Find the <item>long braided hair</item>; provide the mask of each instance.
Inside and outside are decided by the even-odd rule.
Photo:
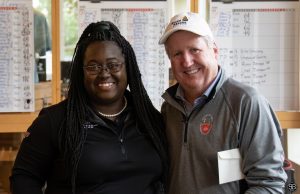
[[[119,30],[113,23],[106,21],[103,21],[89,24],[83,32],[76,46],[71,64],[70,75],[70,80],[67,101],[67,109],[63,127],[61,128],[59,136],[59,142],[65,161],[65,165],[68,172],[72,187],[72,192],[75,193],[77,168],[83,148],[84,143],[87,135],[87,131],[83,126],[87,116],[89,100],[83,84],[83,57],[86,49],[90,43],[97,41],[114,41],[122,50],[125,59],[126,69],[129,87],[133,99],[133,106],[136,113],[137,122],[144,128],[158,152],[163,162],[163,166],[164,172],[161,180],[162,184],[166,182],[167,171],[168,167],[167,162],[167,155],[164,131],[164,125],[160,114],[153,105],[145,89],[141,79],[141,75],[133,48],[127,40],[121,35]]]

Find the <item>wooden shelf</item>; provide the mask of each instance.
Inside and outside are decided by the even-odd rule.
[[[25,132],[30,125],[37,116],[39,112],[36,112],[32,113],[0,113],[0,133],[21,132]],[[276,112],[276,114],[280,122],[281,126],[283,129],[290,128],[300,128],[300,112]]]
[[[281,126],[283,129],[292,128],[300,128],[300,112],[276,112],[276,114],[280,122]]]
[[[0,133],[4,133],[21,132],[25,132],[29,126],[30,126],[34,119],[38,116],[38,112],[34,112],[32,113],[0,113]]]
[[[0,162],[13,162],[15,160],[18,150],[0,150]]]

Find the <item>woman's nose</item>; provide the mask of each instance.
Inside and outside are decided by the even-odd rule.
[[[109,77],[111,75],[110,70],[106,67],[104,68],[102,68],[98,70],[98,76],[101,77]]]

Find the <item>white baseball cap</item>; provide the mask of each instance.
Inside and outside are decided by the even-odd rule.
[[[188,31],[197,34],[201,36],[208,36],[213,42],[214,40],[213,35],[209,26],[205,20],[206,19],[202,18],[200,14],[189,12],[185,12],[176,15],[172,17],[163,34],[159,41],[159,44],[164,44],[169,37],[175,32],[181,30]]]

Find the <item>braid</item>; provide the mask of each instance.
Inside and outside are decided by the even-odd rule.
[[[59,144],[62,151],[65,162],[65,166],[68,173],[68,179],[70,179],[72,187],[72,193],[75,194],[76,184],[76,177],[78,165],[86,138],[87,132],[84,126],[87,116],[89,100],[83,84],[83,58],[85,51],[89,44],[95,41],[113,41],[117,43],[122,50],[125,57],[126,69],[128,76],[128,82],[131,93],[133,97],[133,106],[137,116],[138,123],[145,129],[159,153],[164,163],[163,165],[165,170],[164,175],[164,183],[167,173],[167,159],[165,147],[164,132],[163,134],[164,127],[160,113],[154,107],[145,89],[141,79],[141,75],[133,49],[127,40],[121,35],[119,30],[113,23],[101,21],[96,23],[91,23],[83,32],[75,48],[74,54],[72,59],[70,73],[70,79],[67,102],[67,110],[63,125],[59,131]]]
[[[143,127],[145,127],[146,131],[149,135],[153,143],[158,151],[163,162],[164,170],[163,179],[162,181],[166,184],[168,164],[167,151],[166,149],[167,145],[165,139],[166,139],[164,131],[164,126],[163,121],[161,115],[157,109],[153,105],[147,93],[142,81],[140,72],[133,49],[128,43],[125,56],[129,56],[128,59],[128,64],[132,64],[128,68],[128,77],[129,77],[128,81],[131,92],[134,100],[133,103],[135,110],[138,114],[137,115],[138,122],[142,124]]]
[[[165,169],[164,176],[162,181],[166,182],[168,165],[167,164],[167,157],[165,137],[164,130],[164,126],[161,115],[157,109],[153,105],[145,89],[141,78],[141,74],[139,69],[134,51],[132,47],[128,41],[123,37],[123,36],[119,35],[115,37],[115,40],[119,45],[122,49],[124,54],[126,57],[127,70],[128,78],[128,82],[133,99],[133,103],[135,110],[138,114],[137,115],[138,122],[146,129],[145,132],[147,132],[160,155],[162,159],[164,168]]]
[[[82,67],[82,57],[85,49],[80,47],[80,40],[76,46],[74,54],[72,60],[70,72],[70,80],[68,93],[66,118],[65,119],[59,134],[59,140],[60,148],[63,152],[64,159],[66,162],[65,167],[69,173],[67,178],[71,180],[72,189],[72,193],[75,193],[75,182],[77,169],[82,150],[85,140],[87,132],[83,127],[84,121],[86,117],[87,98],[83,84],[83,73],[80,67]],[[88,33],[88,28],[82,33],[81,39]]]

